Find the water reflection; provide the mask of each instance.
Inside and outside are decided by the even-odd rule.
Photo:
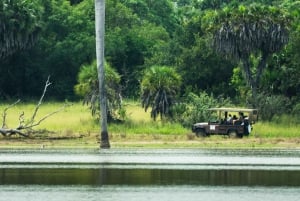
[[[236,186],[296,186],[300,187],[300,171],[296,170],[292,171],[262,170],[183,170],[161,169],[101,169],[88,169],[48,168],[44,169],[38,168],[30,168],[26,169],[20,168],[15,169],[0,169],[0,184],[34,184],[57,185],[210,185],[215,186],[219,185]]]
[[[94,150],[21,150],[16,151],[10,150],[0,150],[0,163],[4,168],[19,167],[35,167],[40,166],[51,168],[55,168],[55,166],[61,166],[86,167],[88,166],[96,168],[103,166],[115,168],[118,166],[121,168],[135,168],[135,166],[146,168],[173,169],[233,169],[241,168],[248,169],[287,169],[292,170],[296,169],[300,170],[300,150],[212,150],[190,149],[173,149],[167,150],[143,149],[115,149],[102,151]]]
[[[217,150],[183,149],[158,150],[152,149],[129,149],[95,150],[0,150],[0,184],[5,185],[21,185],[25,184],[54,185],[96,185],[100,186],[105,185],[200,185],[223,186],[300,186],[300,150]]]

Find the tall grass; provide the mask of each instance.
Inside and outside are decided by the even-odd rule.
[[[109,124],[109,133],[114,134],[126,135],[143,134],[183,135],[191,133],[191,129],[182,127],[179,123],[165,122],[160,120],[154,121],[150,118],[150,113],[144,111],[142,107],[137,102],[127,101],[125,104],[127,115],[127,119],[122,123],[113,123]],[[62,135],[76,134],[99,133],[99,124],[98,120],[91,116],[91,113],[88,107],[83,105],[78,101],[71,106],[66,108],[62,111],[48,118],[34,129],[43,130],[43,129],[55,132]],[[299,121],[296,117],[292,118],[289,116],[276,117],[273,122],[259,122],[254,125],[254,129],[251,136],[260,137],[265,137],[269,138],[274,137],[300,137],[300,126]],[[35,103],[20,103],[8,110],[6,116],[7,118],[6,123],[9,128],[16,128],[19,124],[19,116],[23,111],[25,115],[25,120],[29,120],[33,113],[35,107]],[[48,114],[56,110],[64,105],[64,103],[54,102],[47,102],[42,104],[35,119],[38,120]],[[2,111],[10,104],[0,104],[0,122],[2,125]]]
[[[299,120],[295,117],[287,115],[281,115],[283,116],[278,116],[274,118],[273,118],[272,122],[260,122],[254,125],[254,135],[264,137],[299,137],[300,139],[300,127]]]
[[[60,112],[51,116],[42,122],[39,126],[35,127],[36,129],[41,130],[45,129],[51,131],[64,133],[65,132],[71,133],[92,132],[99,130],[99,129],[93,118],[91,116],[90,112],[87,107],[79,103],[75,103]],[[12,128],[16,128],[19,124],[19,117],[22,112],[24,112],[25,121],[29,121],[31,118],[33,113],[36,106],[35,103],[20,103],[13,107],[8,110],[6,116],[7,119],[6,122],[7,127]],[[62,107],[65,103],[52,102],[48,102],[41,105],[35,119],[37,121],[49,114],[57,110]],[[3,112],[8,105],[9,104],[0,104],[0,112]],[[2,122],[2,114],[1,116],[1,124]]]
[[[80,102],[76,102],[62,111],[48,118],[35,128],[39,130],[44,130],[53,131],[57,133],[66,134],[74,134],[97,133],[99,132],[99,121],[92,116],[88,106],[83,106]],[[179,124],[165,123],[159,120],[155,121],[151,120],[149,112],[145,112],[139,104],[134,102],[125,103],[127,114],[127,119],[122,123],[111,123],[108,128],[110,133],[121,134],[183,134],[189,131]],[[16,128],[19,124],[19,116],[23,111],[25,120],[30,120],[36,105],[35,103],[20,103],[8,110],[6,116],[6,125],[10,128]],[[62,107],[65,103],[53,102],[46,102],[41,105],[39,110],[35,119],[37,121],[45,116]],[[4,111],[4,109],[10,104],[0,104],[0,113]]]
[[[155,121],[151,119],[149,111],[145,112],[138,102],[129,101],[125,103],[127,118],[123,124],[110,124],[109,128],[111,132],[121,134],[164,134],[168,135],[169,134],[185,134],[189,132],[189,130],[185,128],[184,128],[178,123],[165,122],[159,119],[159,118]]]
[[[171,124],[173,123],[150,122],[144,122],[142,121],[136,122],[129,120],[131,121],[127,121],[123,124],[111,124],[109,127],[111,132],[121,134],[163,134],[167,135],[174,134],[187,134],[189,131],[181,126],[181,125],[177,123]]]

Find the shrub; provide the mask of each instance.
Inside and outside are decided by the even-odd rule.
[[[212,113],[208,111],[209,108],[222,106],[230,104],[230,100],[220,97],[216,100],[212,95],[210,96],[205,92],[201,92],[199,96],[193,93],[189,93],[183,103],[178,104],[173,107],[173,115],[174,113],[173,119],[178,122],[180,122],[183,126],[187,127],[191,127],[191,125],[197,122],[206,121],[210,120],[217,117],[212,116]]]
[[[94,61],[90,64],[82,66],[78,75],[78,84],[74,88],[77,95],[84,97],[84,103],[89,105],[93,115],[100,115],[99,108],[100,110],[99,95],[99,86],[97,68],[96,61]],[[105,63],[105,86],[107,98],[108,119],[109,121],[121,119],[124,119],[126,115],[126,111],[122,106],[122,102],[120,90],[120,81],[121,79],[119,74],[107,63]]]
[[[156,119],[159,114],[162,120],[164,116],[167,117],[171,116],[171,111],[170,113],[171,107],[176,103],[176,97],[179,92],[181,84],[181,76],[176,72],[174,68],[169,67],[165,66],[153,66],[146,70],[145,70],[141,84],[141,91],[142,105],[146,112],[151,106],[151,118]]]
[[[288,98],[281,95],[270,95],[263,93],[259,94],[258,94],[255,101],[258,109],[259,109],[259,113],[262,120],[264,120],[271,121],[274,116],[276,115],[281,116],[281,115],[286,113],[289,111],[290,103],[289,99]]]
[[[300,103],[297,103],[293,108],[292,110],[292,114],[296,116],[299,115],[300,115]]]

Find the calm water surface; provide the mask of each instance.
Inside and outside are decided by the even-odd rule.
[[[52,201],[94,201],[98,200],[105,201],[203,201],[262,201],[299,201],[300,193],[299,188],[290,188],[282,187],[278,188],[270,187],[233,187],[211,186],[103,186],[99,187],[89,186],[21,186],[1,186],[0,191],[0,201],[39,201],[43,200]]]
[[[18,200],[23,201],[47,200],[80,201],[91,200],[112,201],[119,200],[148,201],[167,200],[178,201],[209,200],[227,201],[244,200],[299,201],[300,193],[300,150],[215,150],[181,149],[158,150],[152,149],[126,149],[96,150],[0,150],[0,201]]]
[[[124,149],[98,150],[11,150],[0,150],[0,164],[8,166],[11,165],[15,167],[23,165],[27,167],[42,166],[42,165],[52,167],[56,165],[61,166],[65,165],[70,167],[71,165],[76,166],[81,166],[80,165],[93,167],[93,165],[97,168],[100,166],[108,166],[113,167],[120,166],[120,168],[124,168],[125,166],[133,168],[137,166],[148,168],[172,168],[181,169],[218,168],[228,166],[245,167],[248,169],[252,167],[256,169],[262,167],[262,169],[280,168],[287,169],[291,166],[291,169],[300,169],[300,150],[230,150],[212,150],[190,149],[164,149],[160,150],[152,149]]]

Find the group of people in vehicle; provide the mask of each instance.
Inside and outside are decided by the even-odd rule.
[[[225,112],[224,124],[235,125],[242,125],[244,121],[245,118],[248,118],[241,112],[239,112],[239,117],[238,117],[235,115],[232,116],[231,114],[228,114],[228,112]]]

